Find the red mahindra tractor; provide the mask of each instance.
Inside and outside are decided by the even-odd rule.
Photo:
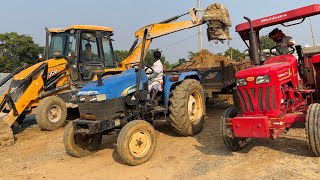
[[[259,31],[263,28],[280,24],[287,26],[296,25],[303,22],[305,18],[320,14],[320,3],[308,6],[259,19],[251,21],[249,18],[245,17],[248,22],[236,26],[236,30],[249,48],[251,60],[255,66],[251,68],[237,72],[236,75],[237,86],[234,92],[234,99],[235,105],[227,109],[223,114],[221,118],[221,130],[224,143],[230,150],[235,151],[242,149],[250,138],[270,138],[275,139],[279,137],[281,133],[287,130],[297,123],[305,123],[306,137],[311,152],[316,156],[320,156],[320,104],[316,103],[314,98],[320,96],[320,47],[302,48],[296,45],[296,49],[299,59],[292,55],[295,49],[285,54],[269,57],[262,63],[260,62],[266,58],[259,47]],[[270,53],[274,52],[271,48]]]

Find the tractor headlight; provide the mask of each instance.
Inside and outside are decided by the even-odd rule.
[[[270,81],[270,76],[268,75],[264,75],[266,76],[258,76],[256,79],[256,84],[260,84],[269,83]]]
[[[105,94],[97,94],[99,95],[84,96],[79,96],[79,100],[82,102],[96,102],[105,101],[107,99]]]
[[[241,78],[242,79],[237,79],[236,82],[237,87],[238,86],[242,86],[247,85],[247,81],[245,79]]]
[[[95,99],[96,97],[96,101],[100,102],[101,101],[105,101],[106,99],[106,95],[104,94],[98,94],[100,95],[96,95]]]
[[[104,94],[97,94],[99,95],[95,95],[91,96],[90,101],[91,102],[96,102],[105,101],[106,99],[106,95]]]

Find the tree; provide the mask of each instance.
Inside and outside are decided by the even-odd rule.
[[[261,50],[268,49],[270,49],[276,45],[276,43],[266,35],[260,37]]]
[[[181,58],[178,60],[178,64],[182,64],[186,62],[186,59],[185,58]]]
[[[11,33],[0,34],[0,72],[11,72],[18,67],[25,63],[32,65],[38,62],[38,55],[43,52],[44,48],[39,46],[38,44],[35,44],[32,37],[27,35],[20,35],[15,32],[11,32]]]
[[[152,66],[153,64],[153,54],[155,51],[159,51],[162,52],[158,49],[150,49],[147,53],[144,60],[144,64],[148,66]],[[168,60],[167,62],[165,57],[163,54],[160,59],[160,60],[164,66],[166,70],[167,69],[168,69],[172,67],[173,65],[168,62]]]
[[[115,50],[115,53],[117,57],[119,62],[123,60],[127,57],[129,51],[127,50]]]
[[[244,58],[244,54],[239,51],[238,49],[235,49],[231,47],[226,51],[225,50],[224,56],[228,57],[232,57],[232,59],[239,60],[237,59],[242,59]]]

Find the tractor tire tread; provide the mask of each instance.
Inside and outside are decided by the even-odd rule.
[[[89,148],[88,149],[84,149],[76,145],[74,138],[74,133],[73,126],[72,122],[70,122],[65,126],[63,140],[65,149],[67,154],[74,157],[84,157],[92,154],[98,150],[102,140],[102,135],[98,135],[92,140]]]
[[[205,109],[205,105],[204,98],[203,89],[201,85],[197,80],[191,79],[187,79],[173,89],[172,91],[172,95],[170,98],[170,104],[169,108],[170,114],[169,116],[171,125],[178,134],[184,136],[192,136],[198,134],[202,129],[204,123]],[[200,92],[203,100],[202,99],[203,105],[202,103],[203,111],[202,116],[198,123],[199,124],[192,124],[190,120],[189,121],[188,109],[188,105],[189,91],[193,89],[194,88],[199,89]]]
[[[320,108],[320,104],[316,103],[312,104],[311,104],[308,109],[306,118],[305,127],[306,138],[308,143],[308,146],[313,155],[319,157],[320,155],[320,138],[319,129],[320,113],[319,115]]]
[[[237,151],[241,150],[244,146],[240,146],[238,142],[234,139],[229,138],[227,133],[226,130],[227,129],[226,120],[228,118],[232,118],[236,116],[237,114],[237,110],[235,106],[232,106],[230,107],[224,111],[222,116],[221,117],[221,121],[220,125],[222,137],[223,140],[225,145],[226,145],[229,150],[233,151]]]
[[[149,123],[143,120],[133,120],[124,126],[121,130],[117,139],[117,151],[122,159],[123,160],[128,164],[134,166],[141,164],[149,160],[153,154],[155,150],[157,143],[157,139],[155,131],[152,125]],[[130,135],[136,131],[138,129],[143,129],[149,131],[151,138],[151,146],[149,150],[144,156],[140,157],[136,157],[131,154],[128,146],[129,146]]]

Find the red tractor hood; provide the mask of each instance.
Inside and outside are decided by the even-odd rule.
[[[278,63],[268,64],[264,65],[248,69],[240,71],[236,73],[236,78],[245,78],[249,76],[256,76],[270,74],[271,72],[275,72],[276,73],[284,69],[286,69],[290,68],[290,63],[286,62],[276,62]]]
[[[256,78],[257,76],[266,75],[270,75],[270,77],[276,78],[280,81],[284,80],[288,80],[292,78],[297,72],[297,67],[298,67],[296,58],[294,56],[290,55],[280,55],[282,56],[277,56],[269,58],[265,63],[264,65],[259,66],[236,72],[236,77],[237,79],[242,78],[247,79],[245,78],[251,77]]]

